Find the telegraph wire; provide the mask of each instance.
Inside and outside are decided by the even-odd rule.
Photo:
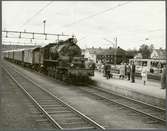
[[[48,3],[39,10],[37,12],[24,22],[22,26],[23,26],[30,22],[33,18],[39,14],[46,8],[54,2],[55,1],[52,1]]]
[[[90,19],[98,15],[100,15],[115,9],[119,7],[123,6],[131,2],[124,2],[126,3],[118,4],[117,6],[106,9],[100,12],[98,12],[92,15],[90,15],[86,17],[80,19],[76,21],[69,24],[64,25],[63,27],[68,27],[81,22],[85,20]]]
[[[76,21],[69,24],[67,24],[63,26],[62,27],[62,28],[66,28],[78,23],[88,19],[90,19],[98,15],[100,15],[104,13],[108,12],[117,8],[125,5],[131,2],[124,2],[126,3],[118,4],[117,6],[106,9],[102,11],[96,13],[92,15],[90,15],[86,17],[80,19]],[[61,27],[60,26],[60,28],[61,28]],[[85,37],[86,37],[86,36],[85,35]]]

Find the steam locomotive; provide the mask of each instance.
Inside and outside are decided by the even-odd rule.
[[[50,43],[47,45],[43,47],[38,47],[26,49],[20,49],[16,50],[6,51],[3,52],[4,56],[4,58],[15,63],[25,66],[44,73],[57,79],[59,79],[65,81],[85,81],[89,80],[91,76],[94,76],[94,69],[89,66],[84,65],[86,64],[84,56],[83,56],[80,48],[77,44],[77,39],[73,37],[70,38],[66,40],[61,40],[58,42],[54,43]]]

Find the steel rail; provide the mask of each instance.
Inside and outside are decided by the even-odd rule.
[[[60,129],[63,129],[50,115],[46,112],[34,98],[21,86],[23,85],[20,85],[18,81],[10,74],[12,73],[8,73],[10,72],[6,70],[8,69],[6,69],[2,66],[3,69],[9,76],[16,84],[29,98],[36,106],[48,119],[54,126]]]
[[[166,120],[162,119],[147,113],[140,110],[134,108],[121,103],[115,101],[100,95],[86,90],[82,89],[84,88],[79,88],[82,90],[88,93],[101,98],[110,102],[112,102],[125,107],[133,110],[136,112],[140,113],[155,119],[160,121],[166,123]]]
[[[36,86],[51,96],[55,99],[62,103],[63,104],[67,107],[72,111],[78,114],[79,115],[88,122],[92,125],[99,129],[105,130],[105,127],[102,126],[93,120],[82,113],[73,107],[68,104],[64,102],[59,98],[47,90],[38,85],[38,84],[26,76],[22,74],[18,71],[17,71],[14,69],[11,69],[16,71],[14,72],[16,72],[24,78],[29,81]]]
[[[128,106],[124,104],[118,103],[120,102],[112,101],[112,100],[107,98],[103,96],[97,95],[99,94],[94,94],[90,92],[83,89],[82,90],[84,91],[92,94],[98,96],[96,97],[100,97],[107,100],[107,101],[116,103],[117,104],[121,105],[127,108],[129,108],[135,111],[148,116],[163,122],[166,122],[166,120],[156,117],[152,115],[136,109],[132,107]],[[105,91],[105,89],[101,89],[93,86],[88,86],[92,88],[91,89],[93,88],[104,92],[105,93],[114,95],[120,97],[133,101],[137,102],[141,104],[145,104],[144,105],[152,107],[157,109],[158,110],[167,111],[165,109],[158,107],[154,106],[150,104],[139,101],[126,97],[118,95],[113,93],[109,93],[108,91]]]
[[[152,105],[148,103],[143,102],[138,100],[135,100],[135,99],[124,96],[118,95],[120,94],[112,93],[111,92],[111,91],[103,89],[105,88],[100,88],[100,86],[98,87],[92,86],[88,86],[95,89],[96,89],[105,93],[114,95],[122,98],[130,100],[130,101],[134,101],[134,102],[142,104],[148,106],[152,107],[158,110],[165,111],[166,111],[166,109],[153,105]]]
[[[110,93],[112,92],[106,89],[102,88],[99,86],[97,87],[88,85],[90,86],[88,87],[91,87],[91,90],[93,88],[108,94],[114,95],[128,100],[133,101],[137,103],[152,107],[158,110],[165,111],[166,111],[166,109],[155,106],[141,101],[133,99],[134,98],[125,97],[127,96],[122,96],[118,94],[112,93],[114,92]],[[13,66],[12,64],[11,66]],[[37,73],[38,73],[38,72],[37,71]]]

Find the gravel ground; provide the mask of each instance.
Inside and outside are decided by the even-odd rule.
[[[49,90],[60,97],[68,103],[76,108],[86,115],[90,117],[95,120],[99,123],[108,128],[131,129],[152,128],[167,128],[165,127],[167,126],[154,123],[147,123],[147,120],[144,119],[139,116],[141,115],[137,115],[120,108],[120,109],[113,105],[109,105],[102,101],[97,100],[93,97],[80,91],[78,88],[70,85],[64,84],[63,83],[49,78],[39,74],[24,70],[22,68],[16,67],[28,76],[35,81],[41,86]]]
[[[2,82],[0,93],[1,98],[0,111],[1,116],[0,117],[0,128],[10,128],[14,129],[23,128],[32,128],[47,128],[47,126],[45,125],[41,125],[41,123],[36,122],[36,120],[41,118],[39,117],[41,116],[33,114],[32,112],[36,111],[31,103],[23,93],[14,83],[4,71],[2,69],[2,72],[3,76],[1,80]]]

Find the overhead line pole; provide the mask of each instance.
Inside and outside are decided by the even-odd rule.
[[[114,40],[114,42],[111,41],[104,38],[104,40],[108,41],[109,42],[113,45],[114,49],[114,64],[116,68],[117,61],[117,57],[116,59],[117,55],[117,37],[115,37]]]
[[[45,33],[45,28],[46,20],[43,21],[44,25],[44,35]]]
[[[44,33],[40,33],[30,32],[16,31],[10,31],[4,30],[1,32],[10,33],[21,33],[25,34],[23,33],[28,34],[33,34],[33,33],[37,35],[44,35]],[[48,34],[46,35],[54,35],[59,36],[57,35],[62,36],[70,36],[72,35],[59,34],[46,33]]]
[[[117,63],[117,36],[115,39],[115,67]]]
[[[57,36],[57,40],[59,41],[60,36],[72,36],[70,35],[66,35],[62,33],[63,34],[57,34],[45,33],[45,27],[44,29],[44,33],[39,33],[35,32],[37,33],[33,32],[29,32],[23,31],[25,32],[21,31],[14,31],[2,30],[4,31],[1,31],[5,33],[5,37],[8,38],[17,38],[22,39],[20,38],[27,39],[36,39],[35,36],[36,35],[41,35],[45,36],[44,39],[47,40],[47,36]],[[22,34],[30,34],[33,36],[30,38],[22,37]],[[18,34],[18,37],[10,37],[9,34],[11,33]]]

